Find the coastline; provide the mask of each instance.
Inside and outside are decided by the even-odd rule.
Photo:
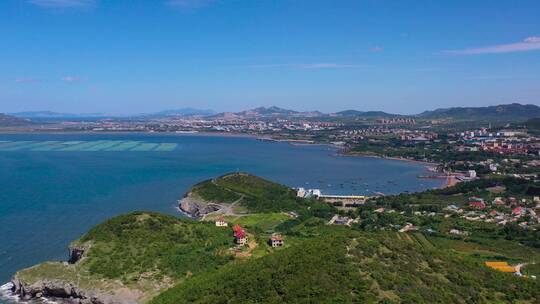
[[[40,135],[78,135],[82,134],[87,135],[116,135],[114,134],[123,135],[144,135],[167,136],[208,136],[231,137],[250,137],[257,138],[257,135],[243,133],[229,132],[184,132],[186,133],[178,132],[180,133],[172,132],[156,132],[134,131],[72,131],[60,130],[56,131],[52,130],[21,130],[17,131],[9,130],[4,130],[0,129],[0,135],[4,134],[7,135],[29,135],[33,134]]]
[[[1,303],[16,303],[20,302],[20,300],[19,296],[13,293],[12,290],[13,286],[12,282],[7,282],[0,286],[0,299]],[[53,303],[52,301],[49,303]]]
[[[30,135],[36,134],[67,135],[75,135],[79,134],[88,135],[148,135],[153,136],[190,137],[195,137],[199,136],[206,137],[227,137],[248,138],[263,141],[283,143],[287,143],[293,146],[326,146],[337,150],[336,156],[345,157],[367,157],[374,158],[397,161],[401,161],[420,164],[429,167],[437,166],[441,163],[427,161],[423,161],[399,157],[391,157],[379,155],[371,153],[353,152],[348,151],[344,146],[330,143],[311,141],[313,140],[293,139],[283,139],[275,138],[271,136],[251,134],[236,132],[198,132],[182,132],[178,133],[174,132],[153,132],[131,131],[119,131],[117,132],[107,131],[102,132],[88,131],[32,131],[28,130],[24,131],[6,131],[0,129],[0,135],[4,134],[11,135],[21,134]]]
[[[426,168],[431,168],[440,165],[438,162],[424,161],[417,160],[399,157],[390,157],[373,154],[369,153],[353,152],[343,152],[343,149],[339,154],[340,156],[361,157],[369,157],[388,160],[402,161],[407,162],[420,164],[426,166]],[[437,189],[442,189],[454,186],[462,182],[454,176],[448,176],[445,182],[440,186],[434,188]],[[441,176],[442,179],[445,176]]]
[[[454,176],[449,176],[451,177],[447,178],[446,183],[445,185],[439,188],[440,189],[442,189],[454,186],[460,183],[461,181]]]
[[[400,157],[391,157],[374,154],[370,153],[354,152],[340,152],[340,155],[344,156],[359,157],[369,157],[382,159],[393,160],[409,162],[423,164],[430,167],[437,166],[441,164],[437,162],[425,161],[417,160]]]

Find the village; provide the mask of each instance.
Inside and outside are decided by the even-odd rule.
[[[337,207],[340,213],[336,214],[328,221],[327,225],[337,225],[350,227],[371,221],[371,215],[379,215],[385,218],[385,224],[376,228],[382,230],[393,230],[399,233],[420,232],[430,235],[443,235],[453,238],[466,240],[477,232],[468,230],[459,225],[448,225],[442,230],[438,230],[430,225],[414,224],[412,223],[429,223],[430,218],[436,221],[446,221],[450,223],[457,223],[456,220],[460,220],[473,223],[483,223],[495,225],[501,227],[515,225],[524,231],[537,231],[540,227],[540,196],[524,197],[502,196],[505,192],[504,187],[492,187],[487,197],[474,196],[468,197],[465,202],[448,204],[436,211],[407,211],[376,205],[377,201],[370,201],[377,197],[351,196],[341,196],[323,195],[319,189],[311,189],[297,188],[297,197],[313,198],[335,206],[338,201]],[[486,261],[485,266],[503,272],[512,273],[519,276],[523,275],[520,270],[524,264],[510,265],[505,261]],[[476,179],[475,173],[469,173],[470,178],[461,181],[470,181]],[[502,195],[493,197],[496,193]],[[428,221],[421,221],[422,217]],[[368,215],[361,216],[364,212]],[[359,213],[360,209],[365,211]],[[535,275],[530,277],[536,279]],[[369,203],[374,202],[375,205]]]
[[[259,245],[254,239],[253,234],[248,233],[245,229],[238,224],[233,224],[231,228],[232,236],[236,247],[231,249],[237,257],[251,257],[253,250]],[[284,240],[283,236],[279,233],[273,232],[267,240],[267,245],[272,248],[275,248],[284,246]],[[214,221],[216,227],[220,227],[225,229],[229,229],[229,222],[223,217],[219,215]]]

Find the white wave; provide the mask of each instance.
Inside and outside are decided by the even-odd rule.
[[[20,302],[20,297],[19,299],[18,295],[12,293],[11,288],[12,290],[13,284],[10,282],[0,286],[0,298],[1,300],[10,301],[7,303],[16,303]]]
[[[19,296],[15,294],[11,291],[13,284],[10,282],[0,286],[0,303],[5,303],[9,304],[14,303],[20,303],[22,302]],[[31,303],[42,304],[58,304],[60,303],[53,300],[45,298],[39,298],[41,299],[37,299],[30,301],[26,301],[23,303],[33,304]]]

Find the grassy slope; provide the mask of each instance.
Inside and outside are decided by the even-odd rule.
[[[177,303],[376,303],[380,301],[388,303],[503,303],[519,299],[526,303],[535,303],[540,297],[540,288],[536,281],[496,272],[486,268],[473,256],[451,251],[432,242],[420,234],[416,235],[383,232],[371,233],[335,228],[322,227],[319,236],[309,239],[297,245],[258,259],[253,259],[237,265],[230,265],[211,273],[203,273],[163,293],[151,302],[156,304]]]
[[[208,201],[227,203],[231,203],[242,197],[241,205],[246,208],[251,212],[274,212],[295,210],[300,206],[306,204],[304,199],[297,198],[295,192],[291,188],[251,175],[243,173],[233,173],[222,176],[218,178],[200,183],[193,187],[191,192]]]
[[[210,223],[184,221],[174,217],[145,212],[137,212],[114,218],[92,229],[74,244],[91,246],[86,258],[73,266],[60,263],[45,263],[18,273],[22,279],[29,282],[41,278],[57,278],[76,283],[83,288],[93,287],[113,291],[125,286],[145,292],[144,302],[169,287],[175,286],[153,299],[154,303],[373,303],[503,303],[519,300],[523,303],[537,303],[540,299],[540,282],[492,271],[483,266],[485,260],[507,260],[513,264],[540,260],[540,251],[513,241],[492,238],[493,231],[476,228],[473,236],[465,240],[453,239],[442,236],[425,236],[419,233],[372,232],[360,231],[359,227],[347,228],[324,225],[326,220],[337,211],[325,204],[315,204],[302,208],[298,219],[290,219],[287,215],[274,211],[287,210],[287,205],[296,208],[305,205],[305,201],[297,201],[291,189],[246,174],[230,174],[217,179],[211,184],[218,187],[213,193],[219,196],[227,192],[250,198],[255,203],[254,207],[267,213],[226,218],[231,222],[242,224],[259,244],[251,258],[234,261],[228,249],[233,246],[229,230],[215,227]],[[281,231],[285,236],[285,248],[273,249],[264,243],[273,231]],[[452,195],[463,192],[457,188],[436,191],[432,195]],[[466,188],[478,185],[459,185]],[[534,265],[530,271],[538,271]]]
[[[187,222],[175,217],[146,212],[136,212],[116,217],[93,228],[74,244],[90,246],[85,258],[74,265],[65,265],[61,263],[44,263],[19,272],[17,276],[30,283],[42,278],[57,279],[77,283],[81,288],[96,287],[103,290],[115,290],[122,286],[143,291],[149,295],[153,295],[161,289],[179,281],[195,273],[216,268],[233,260],[226,249],[233,246],[229,231],[218,228],[208,223]]]

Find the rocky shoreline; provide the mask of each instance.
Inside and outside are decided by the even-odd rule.
[[[15,274],[11,281],[11,295],[18,297],[18,300],[27,301],[35,299],[60,300],[64,302],[78,304],[133,304],[138,302],[129,299],[123,299],[114,295],[102,293],[100,290],[90,290],[82,289],[74,283],[55,279],[40,279],[34,282],[27,282]],[[88,249],[84,246],[73,246],[69,248],[69,258],[67,262],[61,262],[67,264],[75,264],[83,258]]]
[[[98,304],[105,303],[97,298],[89,296],[86,292],[80,289],[72,283],[53,280],[40,280],[31,284],[27,284],[16,276],[11,281],[12,286],[11,291],[13,294],[18,295],[20,299],[26,301],[38,298],[59,298],[68,300],[73,303],[87,303]]]
[[[185,214],[190,217],[198,219],[202,218],[208,214],[221,210],[224,207],[215,203],[208,202],[196,196],[189,192],[179,202],[179,209]]]
[[[62,303],[85,304],[136,304],[139,302],[132,299],[128,299],[110,294],[105,294],[95,290],[85,290],[80,288],[73,283],[56,280],[47,280],[49,279],[40,280],[31,284],[28,284],[16,277],[14,277],[11,282],[11,290],[12,294],[18,296],[18,299],[24,301],[28,301],[36,299],[46,299],[52,301],[62,301]]]
[[[30,283],[26,282],[15,274],[11,281],[11,291],[13,295],[17,295],[20,299],[26,301],[38,298],[56,298],[67,299],[74,303],[95,303],[93,304],[104,303],[90,296],[84,291],[80,289],[74,284],[70,282],[65,282],[57,280],[51,280],[45,279]],[[64,263],[74,264],[80,260],[86,251],[85,247],[74,246],[69,248],[69,261]]]

